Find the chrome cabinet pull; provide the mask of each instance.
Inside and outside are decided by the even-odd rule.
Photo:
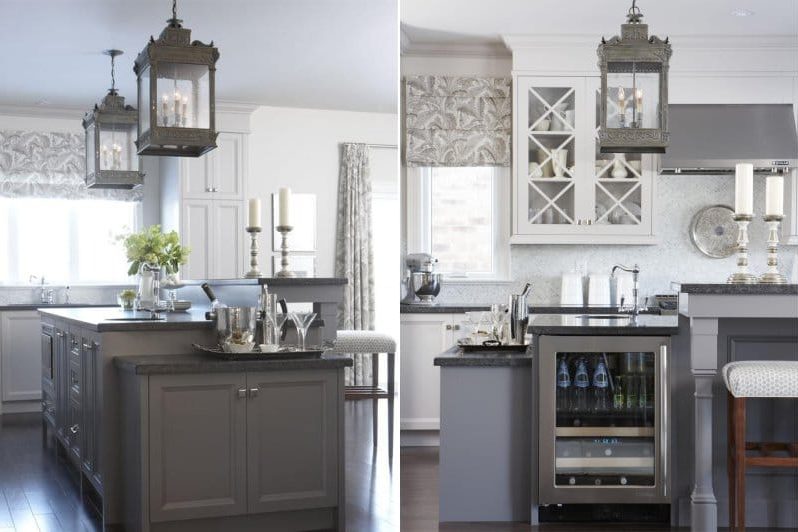
[[[255,387],[254,388],[250,388],[249,392],[250,396],[250,398],[254,398],[257,397],[259,388]]]
[[[69,429],[72,434],[77,435],[79,431],[79,425],[77,424],[73,424]]]
[[[242,399],[247,397],[247,389],[245,388],[241,388],[237,390],[237,395],[239,399]]]
[[[452,330],[452,326],[451,324],[447,324],[445,328],[447,329],[445,330]]]

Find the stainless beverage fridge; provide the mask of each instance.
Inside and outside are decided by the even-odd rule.
[[[539,500],[541,505],[606,503],[637,504],[663,504],[669,502],[669,414],[668,357],[671,338],[647,336],[541,336],[539,343],[540,420],[539,465]]]

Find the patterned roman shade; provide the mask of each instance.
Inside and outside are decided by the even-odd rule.
[[[512,114],[510,78],[449,77],[443,76],[414,76],[406,78],[406,132],[405,157],[407,166],[510,166]]]
[[[85,137],[83,133],[15,131],[0,131],[0,196],[7,197],[61,198],[72,199],[89,199],[93,198],[132,201],[140,201],[142,197],[142,187],[132,190],[100,189],[88,189],[85,184]]]

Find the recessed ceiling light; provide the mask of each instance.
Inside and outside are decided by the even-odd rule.
[[[40,106],[45,106],[50,104],[49,100],[45,99],[47,98],[43,98],[38,100],[35,102],[35,105]]]
[[[754,11],[749,10],[740,8],[741,9],[735,9],[730,12],[731,15],[739,17],[746,17],[751,16],[755,14]]]

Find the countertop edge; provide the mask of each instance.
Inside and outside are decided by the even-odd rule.
[[[186,355],[192,358],[188,359],[181,355],[149,356],[135,355],[114,357],[113,362],[118,371],[128,374],[141,375],[164,375],[210,373],[228,373],[246,371],[273,371],[297,369],[301,370],[324,369],[340,369],[353,366],[353,359],[349,357],[328,355],[321,358],[287,359],[265,360],[266,359],[237,361],[220,359],[198,355]],[[177,356],[176,360],[170,362],[163,358],[170,356]],[[156,357],[157,361],[150,362],[146,360],[152,356]]]
[[[510,353],[498,351],[494,352],[487,351],[476,353],[465,353],[457,346],[453,346],[435,357],[433,361],[434,366],[443,367],[469,367],[473,368],[478,367],[486,368],[507,367],[531,367],[533,362],[534,356],[532,347],[528,345],[525,353]]]

